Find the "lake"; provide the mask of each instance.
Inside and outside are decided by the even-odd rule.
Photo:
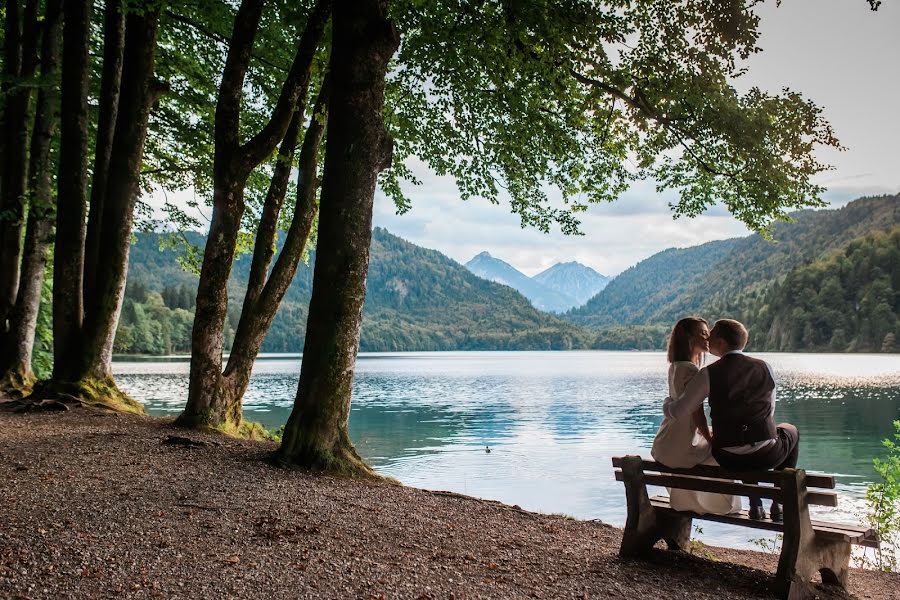
[[[639,453],[646,457],[662,418],[661,405],[667,391],[664,353],[575,351],[571,352],[470,352],[361,354],[358,359],[350,424],[351,435],[361,455],[378,471],[415,487],[448,490],[518,505],[530,510],[596,519],[622,527],[625,520],[624,489],[613,477],[610,456]],[[860,522],[865,488],[873,479],[872,458],[885,453],[880,441],[893,434],[893,421],[900,418],[900,355],[755,354],[771,363],[778,383],[776,420],[795,423],[801,431],[800,467],[837,474],[841,507],[813,511],[824,519]],[[114,362],[118,384],[155,415],[176,415],[182,409],[188,388],[188,361],[179,359]],[[300,360],[298,355],[264,355],[257,361],[244,405],[245,417],[275,429],[287,420],[296,392]],[[748,547],[759,532],[701,521],[703,532],[696,537],[713,544]]]

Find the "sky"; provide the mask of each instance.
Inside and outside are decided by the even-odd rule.
[[[818,158],[836,167],[816,180],[828,188],[825,199],[837,207],[859,196],[900,192],[900,114],[897,108],[900,88],[900,0],[885,0],[878,12],[870,12],[866,0],[784,0],[779,7],[771,0],[760,9],[760,46],[763,50],[748,61],[749,72],[741,86],[755,85],[774,93],[787,86],[820,104],[847,151],[819,152]],[[436,249],[462,263],[484,250],[532,276],[558,262],[576,260],[604,274],[613,276],[660,250],[750,234],[745,227],[720,208],[698,218],[673,220],[668,204],[676,194],[658,194],[652,182],[638,182],[615,203],[591,206],[581,217],[583,236],[570,236],[521,228],[519,218],[511,213],[507,204],[494,205],[482,200],[460,201],[453,179],[434,175],[423,163],[410,164],[424,185],[407,187],[413,208],[404,215],[396,215],[393,203],[378,192],[375,205],[375,224],[420,246]]]

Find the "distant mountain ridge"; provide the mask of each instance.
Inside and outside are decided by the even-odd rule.
[[[441,253],[411,244],[381,228],[374,228],[360,347],[361,351],[512,350],[555,350],[590,347],[592,336],[579,327],[534,308],[526,298],[508,286],[486,281]],[[117,338],[118,352],[151,353],[184,352],[189,346],[189,326],[184,334],[185,309],[193,311],[193,303],[183,299],[196,293],[197,275],[182,270],[177,262],[178,252],[171,249],[160,250],[161,234],[136,233],[136,243],[131,247],[126,305]],[[261,349],[266,352],[302,352],[315,255],[313,251],[308,265],[302,264],[283,301]],[[239,318],[251,257],[243,255],[236,259],[229,284],[229,301],[225,343],[228,348]],[[172,326],[161,322],[171,317],[165,307],[178,312],[180,340],[159,341]],[[206,236],[190,233],[189,242],[202,248]]]
[[[561,313],[578,304],[573,298],[541,283],[529,277],[504,261],[494,257],[485,251],[474,257],[464,265],[470,271],[483,279],[508,286],[518,291],[530,301],[537,309],[547,312]]]
[[[366,351],[610,349],[662,349],[673,323],[682,316],[698,314],[712,320],[726,316],[740,319],[751,328],[751,350],[818,351],[897,351],[900,337],[900,195],[858,199],[839,209],[797,212],[793,221],[774,227],[775,244],[755,235],[659,252],[617,276],[583,306],[558,316],[539,311],[526,297],[508,285],[487,281],[439,252],[416,246],[380,228],[374,229],[360,349]],[[162,234],[137,233],[131,249],[126,299],[116,338],[116,352],[156,354],[189,352],[197,276],[180,268],[178,251],[161,246]],[[303,346],[315,255],[312,251],[309,264],[301,264],[261,349],[267,352],[300,352]],[[235,262],[230,282],[225,344],[227,349],[238,320],[251,258],[243,254]],[[574,285],[587,271],[564,264],[540,274],[545,281],[561,274]],[[186,239],[202,249],[206,236],[190,233]],[[562,293],[520,273],[552,294]],[[507,264],[485,254],[493,266]]]
[[[582,305],[606,286],[611,278],[601,275],[589,267],[576,262],[558,263],[533,277],[529,277],[506,262],[491,255],[487,251],[483,251],[466,263],[465,267],[478,276],[491,281],[509,286],[523,294],[538,309],[547,312],[561,313]]]
[[[612,278],[601,274],[589,267],[574,261],[562,263],[558,263],[531,278],[532,279],[560,293],[572,298],[577,302],[576,306],[583,305],[608,285]]]
[[[900,223],[900,195],[857,199],[838,209],[800,211],[792,215],[793,222],[778,223],[773,230],[774,243],[758,235],[713,242],[685,249],[669,249],[648,258],[620,274],[605,289],[583,306],[564,315],[565,320],[587,327],[671,325],[680,317],[697,314],[713,319],[728,316],[745,319],[749,325],[772,322],[771,317],[761,318],[766,300],[772,289],[799,267],[821,259],[870,232],[888,231]]]

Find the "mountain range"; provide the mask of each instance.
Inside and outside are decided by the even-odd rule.
[[[750,327],[752,350],[894,351],[900,331],[900,202],[898,195],[858,199],[839,209],[798,212],[772,229],[773,242],[756,235],[659,252],[618,275],[582,306],[557,315],[536,309],[537,301],[512,288],[514,282],[548,303],[567,297],[576,303],[591,291],[584,281],[605,285],[576,263],[563,263],[531,278],[483,252],[465,267],[438,252],[411,244],[378,227],[374,231],[361,343],[362,351],[483,350],[526,350],[592,348],[621,349],[662,349],[672,324],[683,315],[698,314],[712,320],[726,316],[740,319]],[[116,351],[155,354],[186,351],[190,344],[190,329],[197,276],[178,265],[185,252],[165,245],[166,235],[138,233],[131,252],[126,300],[116,341]],[[315,253],[311,251],[309,264],[302,264],[263,345],[263,352],[302,352]],[[237,322],[251,258],[243,254],[235,262],[229,287],[227,346]],[[204,235],[188,234],[188,247],[203,248]],[[469,270],[480,263],[488,274],[484,279]]]
[[[464,265],[468,270],[482,278],[511,287],[521,293],[538,309],[547,312],[561,313],[582,305],[599,292],[609,283],[610,278],[600,274],[591,268],[576,262],[558,263],[533,277],[529,277],[501,259],[495,258],[485,251],[477,255]]]
[[[535,308],[524,296],[507,286],[482,279],[443,254],[411,244],[380,228],[374,229],[360,349],[364,351],[441,350],[546,350],[584,348],[591,344],[591,334],[584,329]],[[130,254],[129,277],[116,351],[148,354],[182,352],[189,350],[189,334],[174,323],[184,321],[184,314],[175,311],[191,311],[198,276],[179,267],[179,251],[166,247],[164,234],[138,233]],[[302,352],[315,253],[311,251],[309,264],[301,264],[261,349],[265,352]],[[229,302],[225,344],[228,348],[238,321],[251,258],[245,254],[236,259],[229,284]],[[202,246],[206,238],[192,233],[187,240],[191,245]]]
[[[900,195],[857,199],[838,209],[798,211],[789,222],[779,223],[773,228],[771,241],[759,235],[712,242],[685,249],[671,249],[655,254],[620,274],[604,290],[581,307],[562,316],[568,321],[594,330],[617,326],[671,326],[679,317],[695,314],[711,319],[726,317],[738,318],[750,326],[752,348],[771,350],[879,350],[887,333],[900,334],[900,260],[891,245],[891,232],[900,225]],[[828,270],[821,264],[839,262],[834,256],[845,255],[844,265],[857,264],[861,270],[855,275],[837,272],[830,299],[821,297],[825,279],[807,284],[803,297],[784,299],[784,284],[796,280],[800,271]],[[825,305],[838,303],[840,294],[844,312],[854,316],[854,323],[844,325],[844,332],[831,344],[832,329],[846,320]],[[786,323],[809,331],[784,335]],[[861,310],[874,303],[883,307],[870,315]],[[795,310],[802,300],[819,308]],[[866,248],[874,256],[864,260],[861,248]],[[868,295],[878,295],[876,303]],[[869,322],[874,319],[882,322],[875,325]]]

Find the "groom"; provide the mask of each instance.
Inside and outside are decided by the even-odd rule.
[[[711,441],[714,457],[723,468],[739,472],[796,467],[799,449],[799,432],[795,426],[785,423],[776,426],[774,419],[775,401],[775,384],[771,369],[764,361],[745,355],[743,351],[748,339],[747,330],[739,321],[722,319],[715,323],[709,337],[710,352],[721,359],[699,371],[677,399],[667,398],[664,407],[664,413],[671,418],[680,418],[690,415],[702,406],[704,398],[708,398],[713,431]],[[753,519],[765,519],[765,512],[760,499],[751,497],[749,516]],[[773,501],[771,509],[771,520],[781,521],[781,506]]]

